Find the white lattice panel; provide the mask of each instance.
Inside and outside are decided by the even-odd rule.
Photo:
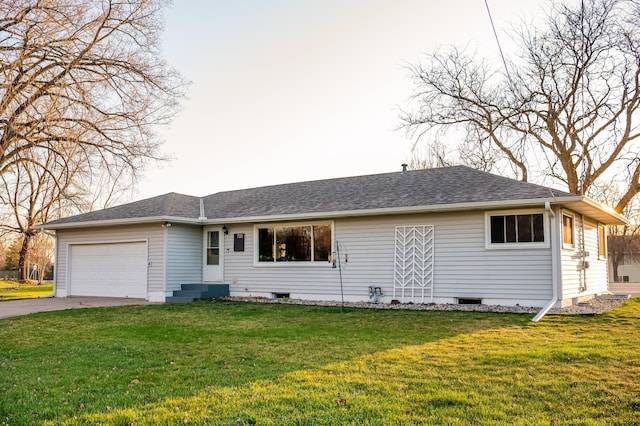
[[[393,295],[394,299],[400,298],[401,303],[426,303],[425,298],[431,303],[433,299],[434,225],[423,225],[421,226],[397,226],[395,236],[395,247],[394,286]]]

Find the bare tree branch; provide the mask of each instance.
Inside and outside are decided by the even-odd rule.
[[[507,62],[508,72],[492,70],[488,63],[455,48],[428,55],[423,63],[409,68],[417,89],[411,99],[414,108],[401,116],[402,124],[417,141],[443,129],[463,131],[467,136],[458,147],[468,152],[488,152],[484,144],[488,142],[495,146],[493,168],[511,164],[521,178],[526,180],[531,171],[564,183],[570,192],[580,194],[589,193],[597,182],[611,179],[620,172],[628,171],[621,197],[612,204],[621,212],[640,190],[637,158],[640,151],[640,6],[632,0],[586,0],[575,7],[551,2],[545,27],[523,25],[512,34],[521,49]]]

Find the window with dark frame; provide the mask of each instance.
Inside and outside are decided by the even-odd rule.
[[[308,225],[281,225],[258,228],[258,262],[262,263],[271,262],[309,262],[328,261],[331,251],[331,224],[310,224]]]
[[[490,235],[492,244],[515,243],[542,243],[545,241],[544,232],[544,215],[541,213],[534,213],[530,214],[491,215],[490,219]]]

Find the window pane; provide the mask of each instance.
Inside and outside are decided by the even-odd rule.
[[[314,261],[328,261],[331,250],[331,225],[313,225],[314,236]]]
[[[491,228],[491,243],[505,243],[504,228],[504,216],[491,216],[490,222]]]
[[[260,228],[258,231],[258,245],[259,249],[258,260],[260,262],[273,262],[274,260],[273,247],[274,249],[274,237],[273,228]]]
[[[514,215],[508,215],[510,216],[505,216],[506,242],[510,243],[515,242],[517,242],[516,233],[516,216]]]
[[[311,261],[311,226],[300,227],[288,227],[276,228],[276,261]]]
[[[598,229],[598,253],[599,257],[604,257],[606,256],[605,245],[605,227],[603,226],[599,226]]]
[[[533,224],[534,242],[544,242],[544,214],[533,214]]]
[[[219,231],[212,231],[208,232],[209,239],[208,237],[208,247],[219,247]]]
[[[518,231],[517,229],[518,238],[518,242],[533,242],[532,225],[532,215],[517,215],[517,223]]]
[[[219,265],[219,260],[220,262],[219,255],[219,248],[211,248],[207,249],[207,265]]]
[[[573,237],[573,217],[565,215],[563,215],[563,242],[566,244],[572,245],[574,244]]]

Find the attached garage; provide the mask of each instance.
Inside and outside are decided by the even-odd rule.
[[[117,297],[128,298],[147,298],[147,267],[148,261],[146,241],[90,244],[69,244],[69,295],[75,296]]]

